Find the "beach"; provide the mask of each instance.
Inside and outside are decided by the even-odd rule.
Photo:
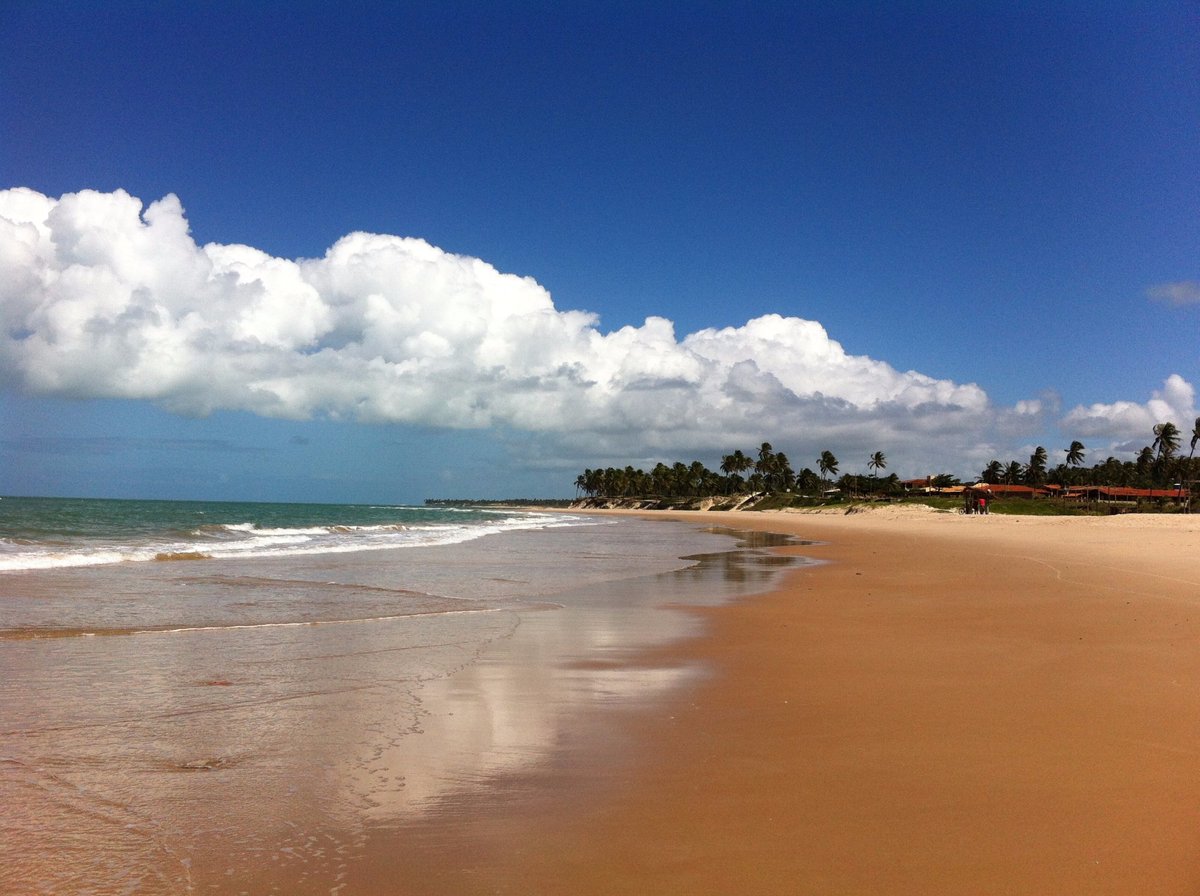
[[[705,662],[712,673],[675,700],[609,720],[632,746],[634,758],[605,771],[585,748],[518,800],[502,792],[461,807],[462,816],[373,841],[373,867],[381,872],[370,892],[456,893],[1121,894],[1195,894],[1200,880],[1200,518],[1179,516],[1076,518],[982,516],[888,511],[858,514],[685,514],[688,522],[791,533],[823,544],[780,548],[828,562],[791,571],[780,590],[702,613],[707,634],[659,652],[655,662]]]
[[[533,780],[589,725],[620,707],[654,704],[704,675],[701,663],[646,663],[645,651],[700,634],[703,621],[668,605],[709,606],[771,587],[781,566],[763,537],[740,549],[736,535],[676,523],[544,513],[384,507],[4,498],[0,530],[0,892],[11,894],[363,893],[367,846],[381,834],[438,817],[451,824],[458,807],[495,792],[495,782]],[[598,723],[591,738],[612,760],[621,742]]]
[[[43,732],[13,713],[13,673],[32,641],[7,642],[5,824],[28,838],[0,875],[11,892],[384,894],[930,894],[1195,894],[1200,878],[1200,517],[1154,515],[1084,518],[977,516],[888,508],[863,513],[594,513],[621,525],[496,534],[454,548],[457,582],[490,581],[488,599],[434,615],[258,630],[248,645],[241,631],[130,638],[52,639],[53,649],[118,650],[175,639],[169,658],[141,658],[145,670],[171,668],[187,687],[121,678],[132,699],[190,700],[114,726],[92,717]],[[413,578],[436,554],[425,549],[317,558],[297,573],[294,561],[255,560],[256,581],[354,581],[374,595],[382,582]],[[31,813],[53,809],[98,857],[48,823],[13,815],[14,805]],[[57,768],[12,757],[40,740],[62,753]],[[131,796],[99,773],[131,775],[144,788]],[[64,856],[97,876],[62,876]],[[565,563],[574,570],[568,589],[553,580]],[[157,575],[183,575],[170,564],[153,564]],[[60,678],[44,686],[47,695],[71,683]],[[438,601],[468,601],[442,589]],[[409,670],[416,645],[424,665]]]

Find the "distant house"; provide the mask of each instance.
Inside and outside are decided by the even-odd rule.
[[[958,495],[964,491],[964,485],[938,487],[933,484],[933,477],[925,477],[916,479],[900,480],[899,484],[906,492],[919,494]]]
[[[1030,499],[1047,497],[1052,493],[1049,489],[1042,487],[979,482],[965,489],[968,496],[991,498],[1009,498]]]
[[[1190,499],[1190,492],[1188,488],[1179,489],[1145,489],[1129,487],[1105,486],[1072,486],[1067,489],[1064,497],[1075,500],[1097,502],[1134,503],[1145,500],[1177,500],[1186,501]]]

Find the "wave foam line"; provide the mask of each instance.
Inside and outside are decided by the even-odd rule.
[[[509,516],[490,525],[426,525],[398,528],[393,526],[311,530],[258,530],[244,527],[253,524],[235,524],[221,528],[247,536],[242,540],[213,540],[172,544],[130,545],[84,548],[73,551],[35,551],[0,557],[0,572],[19,572],[105,565],[120,563],[173,560],[232,559],[329,554],[454,545],[500,533],[597,524],[592,519],[546,514],[519,517]],[[321,531],[322,535],[304,534],[311,531]],[[193,553],[207,555],[203,557],[185,556]]]

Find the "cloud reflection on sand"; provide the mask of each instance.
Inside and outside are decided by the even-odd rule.
[[[289,595],[307,594],[296,582],[340,581],[346,601],[368,594],[374,611],[382,585],[421,593],[420,615],[309,625],[263,625],[103,637],[0,642],[4,705],[0,713],[1,797],[8,808],[0,857],[0,880],[11,889],[51,890],[87,879],[94,892],[178,892],[218,882],[220,891],[239,892],[267,869],[298,887],[327,893],[345,879],[370,823],[398,824],[496,779],[533,769],[562,747],[586,709],[659,697],[700,670],[628,663],[638,650],[697,631],[697,618],[662,609],[663,605],[712,602],[766,585],[777,565],[762,554],[719,553],[695,566],[679,556],[730,547],[730,541],[681,526],[632,520],[616,525],[498,535],[452,549],[328,557],[308,563],[259,561],[222,572],[255,576],[272,606],[287,603],[269,582],[280,581]],[[160,563],[155,570],[59,573],[53,586],[109,587],[131,607],[146,596],[159,601],[216,599],[197,576]],[[82,844],[52,860],[38,844],[58,839]],[[236,599],[255,602],[253,589]]]

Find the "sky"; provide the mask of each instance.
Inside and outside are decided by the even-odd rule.
[[[901,479],[945,472],[972,479],[993,459],[1026,461],[1039,444],[1058,462],[1074,439],[1087,445],[1087,463],[1131,458],[1167,419],[1191,434],[1200,366],[1200,9],[1194,2],[1100,3],[235,3],[9,2],[0,7],[0,495],[405,502],[434,498],[570,497],[584,468],[704,461],[769,442],[800,470],[831,449],[844,472],[863,472],[877,450]]]

